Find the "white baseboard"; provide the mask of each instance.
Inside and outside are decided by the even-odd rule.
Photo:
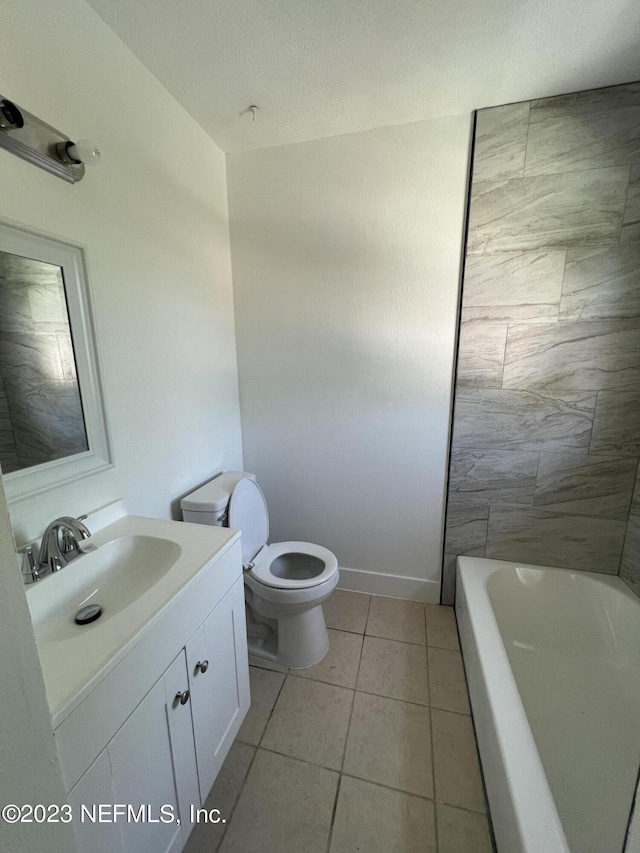
[[[432,604],[438,604],[440,600],[440,582],[412,577],[394,575],[340,567],[340,579],[337,588],[365,593],[419,601]]]

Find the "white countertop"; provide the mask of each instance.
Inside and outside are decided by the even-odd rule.
[[[75,604],[66,605],[62,631],[51,631],[51,619],[41,618],[53,599],[59,598],[64,588],[67,599],[69,589],[82,588],[83,560],[88,559],[90,554],[78,558],[58,572],[27,587],[27,598],[34,625],[38,650],[54,727],[58,725],[149,631],[174,602],[180,598],[200,571],[216,557],[222,555],[240,536],[239,532],[225,528],[125,515],[97,532],[88,541],[99,547],[123,536],[148,537],[172,541],[180,550],[172,566],[143,593],[117,612],[110,614],[106,612],[96,622],[81,626],[74,624]]]

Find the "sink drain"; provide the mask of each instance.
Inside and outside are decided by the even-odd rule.
[[[101,605],[97,604],[90,604],[79,609],[75,616],[75,622],[80,625],[88,624],[96,620],[101,616],[103,609]]]

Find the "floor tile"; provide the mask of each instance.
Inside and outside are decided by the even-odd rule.
[[[365,636],[362,657],[358,679],[357,690],[425,705],[429,705],[429,691],[427,673],[427,661],[424,646]]]
[[[339,776],[334,772],[259,749],[220,849],[221,853],[277,853],[296,850],[306,853],[326,853],[332,815]]]
[[[356,692],[344,764],[344,772],[358,777],[422,796],[433,797],[432,767],[429,710],[424,707],[395,700]]]
[[[369,605],[370,596],[360,593],[336,589],[323,606],[323,610],[327,627],[357,633],[364,633]]]
[[[340,770],[351,710],[353,692],[343,688],[289,675],[280,694],[261,744],[264,747],[290,756],[335,769]]]
[[[433,731],[433,758],[435,771],[436,801],[480,812],[485,812],[485,803],[476,748],[475,738],[471,718],[465,715],[432,709],[431,716]]]
[[[476,814],[438,803],[436,807],[437,811],[439,853],[492,853],[493,850],[488,822],[484,815]]]
[[[426,604],[426,620],[427,642],[429,646],[458,650],[459,648],[459,641],[454,610],[451,606],[432,605]]]
[[[319,663],[307,669],[293,671],[294,675],[349,688],[354,688],[356,681],[362,648],[363,637],[358,634],[328,629],[330,648],[324,659]]]
[[[225,823],[196,823],[190,835],[183,853],[216,853],[224,835],[256,749],[252,746],[235,741],[232,746],[203,807],[208,810],[217,809]]]
[[[432,707],[454,712],[469,714],[470,710],[466,680],[461,655],[458,651],[438,648],[428,648],[429,687]]]
[[[366,633],[373,636],[419,644],[425,644],[424,605],[419,602],[378,596],[372,596],[366,628]]]
[[[238,734],[238,740],[251,744],[258,745],[266,727],[272,710],[285,678],[284,674],[254,667],[249,667],[250,679],[251,705]]]
[[[436,853],[436,845],[433,803],[418,797],[385,788],[357,779],[344,776],[341,781],[330,849],[330,853],[353,853],[358,850],[373,853]]]

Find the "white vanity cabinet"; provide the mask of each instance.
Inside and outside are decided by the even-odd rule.
[[[231,599],[228,606],[218,606],[187,644],[186,651],[191,697],[191,709],[196,749],[200,799],[204,802],[249,706],[248,662],[244,602],[244,587],[241,579],[226,596]],[[242,650],[244,666],[239,669],[237,661],[238,649]]]
[[[174,708],[173,697],[167,698],[167,689],[174,680],[176,663],[181,671],[182,681],[187,682],[183,652],[139,705],[69,794],[69,801],[73,808],[75,833],[82,853],[171,853],[182,850],[188,834],[179,822],[164,823],[160,821],[161,807],[168,808],[177,817],[182,815],[179,805],[181,783],[189,786],[190,779],[183,776],[180,765],[174,774],[173,753],[183,766],[190,759],[195,771],[195,754],[189,708],[178,703]],[[187,754],[176,752],[171,730],[181,732],[185,720],[188,726]]]
[[[180,853],[191,830],[190,807],[199,808],[204,802],[249,707],[249,684],[243,584],[238,542],[221,559],[204,569],[191,595],[184,595],[160,622],[66,718],[55,732],[74,816],[74,826],[82,853]],[[81,808],[106,803],[108,822],[80,821]],[[113,804],[129,806],[133,814],[114,814]],[[179,822],[161,821],[161,805],[166,815],[179,817]],[[164,656],[164,666],[158,667],[159,653]],[[145,818],[138,822],[132,819],[139,813]],[[182,644],[175,655],[177,641]],[[173,645],[174,653],[166,656]]]
[[[153,688],[108,745],[107,749],[112,775],[115,803],[131,806],[133,814],[118,817],[123,849],[127,853],[171,853],[181,850],[184,842],[182,826],[176,822],[160,823],[161,807],[169,807],[173,814],[178,814],[178,786],[180,779],[174,775],[170,727],[171,705],[166,701],[164,677]],[[143,817],[140,823],[135,819],[139,813]],[[179,661],[185,676],[183,661]],[[180,715],[186,718],[188,710]]]

